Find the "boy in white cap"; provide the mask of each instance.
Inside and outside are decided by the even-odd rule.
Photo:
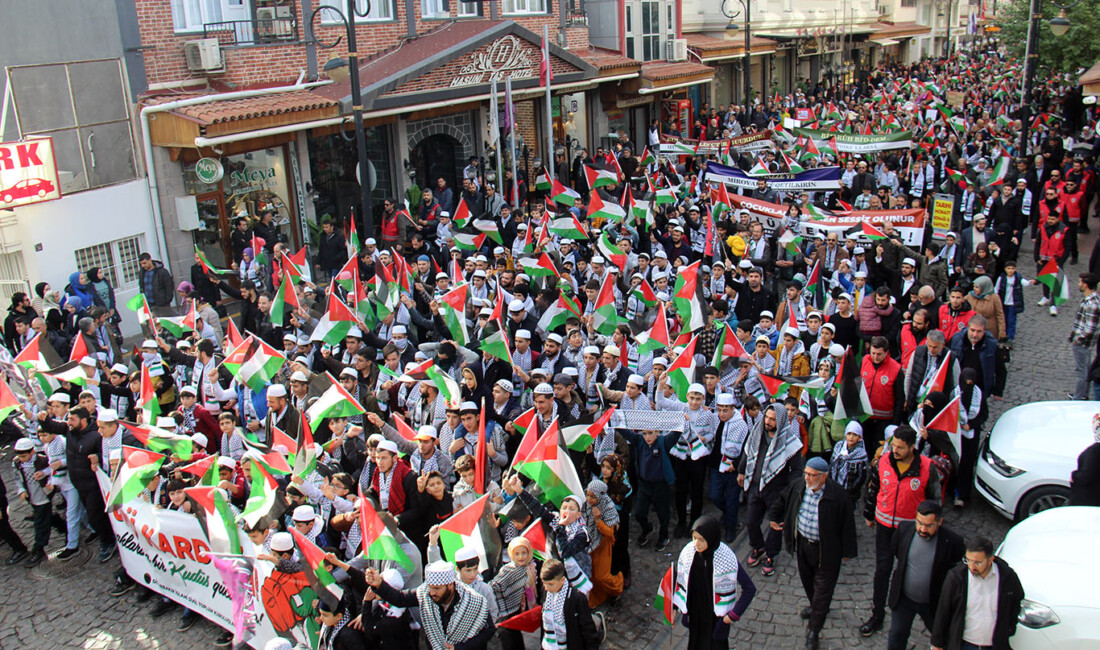
[[[703,487],[707,472],[707,458],[711,452],[717,425],[717,416],[704,408],[706,389],[701,383],[691,383],[687,390],[687,403],[679,402],[666,380],[657,398],[658,411],[683,411],[685,421],[684,432],[670,452],[676,476],[676,509],[678,522],[675,533],[677,537],[686,537],[692,523],[702,516],[703,500]],[[687,502],[690,494],[692,505],[690,519],[687,510]]]
[[[449,484],[453,482],[453,462],[451,456],[438,448],[438,432],[433,425],[423,425],[418,428],[413,440],[408,440],[392,426],[381,419],[377,414],[368,412],[366,417],[376,426],[387,439],[393,442],[401,453],[405,454],[413,471],[420,475],[433,471],[438,471],[445,477],[445,481]],[[395,418],[402,417],[395,414]]]
[[[12,464],[17,484],[17,497],[30,504],[33,510],[35,541],[34,547],[27,564],[32,567],[46,559],[45,550],[49,542],[51,525],[60,531],[64,531],[65,521],[53,512],[51,497],[54,488],[43,473],[49,466],[46,454],[35,451],[35,445],[30,438],[22,437],[14,444],[14,456]]]

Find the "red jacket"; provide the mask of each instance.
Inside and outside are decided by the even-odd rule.
[[[871,355],[867,354],[863,359],[861,370],[861,378],[868,395],[873,414],[871,419],[886,420],[893,420],[896,403],[895,383],[901,380],[901,365],[891,357],[887,356],[883,363],[876,368],[872,361]]]
[[[1045,221],[1045,214],[1038,230],[1039,234],[1039,248],[1037,252],[1037,259],[1044,262],[1052,259],[1056,259],[1061,263],[1065,256],[1065,226],[1061,223],[1056,223],[1052,233],[1048,232],[1048,227]]]
[[[924,342],[924,338],[918,341],[912,330],[912,325],[908,323],[902,326],[900,337],[901,337],[901,367],[908,367],[909,360],[912,354],[920,344]]]
[[[1079,191],[1072,193],[1066,193],[1064,190],[1058,195],[1063,207],[1063,218],[1066,222],[1075,224],[1080,222],[1082,214],[1082,207],[1081,200],[1085,193]]]
[[[928,499],[931,469],[929,460],[918,455],[914,455],[912,463],[904,475],[899,476],[889,451],[884,450],[877,467],[878,489],[874,514],[877,523],[890,528],[896,528],[901,522],[915,520],[918,505],[923,501]]]
[[[948,342],[954,334],[967,328],[969,320],[975,313],[968,302],[964,302],[962,309],[956,315],[952,315],[952,310],[950,304],[945,304],[940,307],[939,314],[939,328],[944,334]]]

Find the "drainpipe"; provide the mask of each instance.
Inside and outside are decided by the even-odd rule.
[[[164,261],[168,253],[164,232],[163,217],[159,200],[157,176],[150,136],[149,120],[151,115],[191,106],[230,100],[270,95],[301,90],[331,84],[332,80],[304,83],[305,74],[303,70],[294,85],[207,95],[143,107],[140,112],[140,120],[143,151],[149,188],[149,195],[153,216],[159,257]]]
[[[560,32],[559,37],[559,46],[564,49],[567,49],[567,18],[566,13],[568,9],[568,5],[571,0],[558,0],[559,22],[559,28]]]
[[[417,38],[417,33],[415,17],[415,0],[405,0],[405,10],[407,26],[407,38]]]

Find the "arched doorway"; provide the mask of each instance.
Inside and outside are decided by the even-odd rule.
[[[435,134],[424,139],[414,147],[410,154],[410,163],[416,169],[418,186],[435,190],[437,178],[443,177],[449,186],[455,194],[461,190],[460,177],[461,167],[456,166],[461,159],[462,145],[458,140],[448,134]]]

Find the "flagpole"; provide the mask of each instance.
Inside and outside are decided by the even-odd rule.
[[[494,132],[492,136],[495,141],[496,157],[497,186],[499,192],[503,188],[503,161],[504,141],[501,135],[501,128],[498,95],[499,91],[497,79],[493,78],[493,83],[492,94],[493,126]]]
[[[519,182],[517,174],[517,150],[515,137],[516,131],[514,120],[512,100],[512,79],[510,74],[506,79],[506,92],[505,109],[507,115],[509,127],[509,137],[510,141],[509,150],[509,157],[511,161],[511,169],[513,176],[513,185],[512,190],[513,198],[512,205],[513,209],[520,210],[520,205],[518,188]]]
[[[543,160],[546,162],[547,169],[551,178],[556,178],[556,172],[554,166],[554,144],[551,87],[551,64],[549,50],[549,26],[544,24],[543,31],[543,55],[545,63],[546,89],[547,147]]]

